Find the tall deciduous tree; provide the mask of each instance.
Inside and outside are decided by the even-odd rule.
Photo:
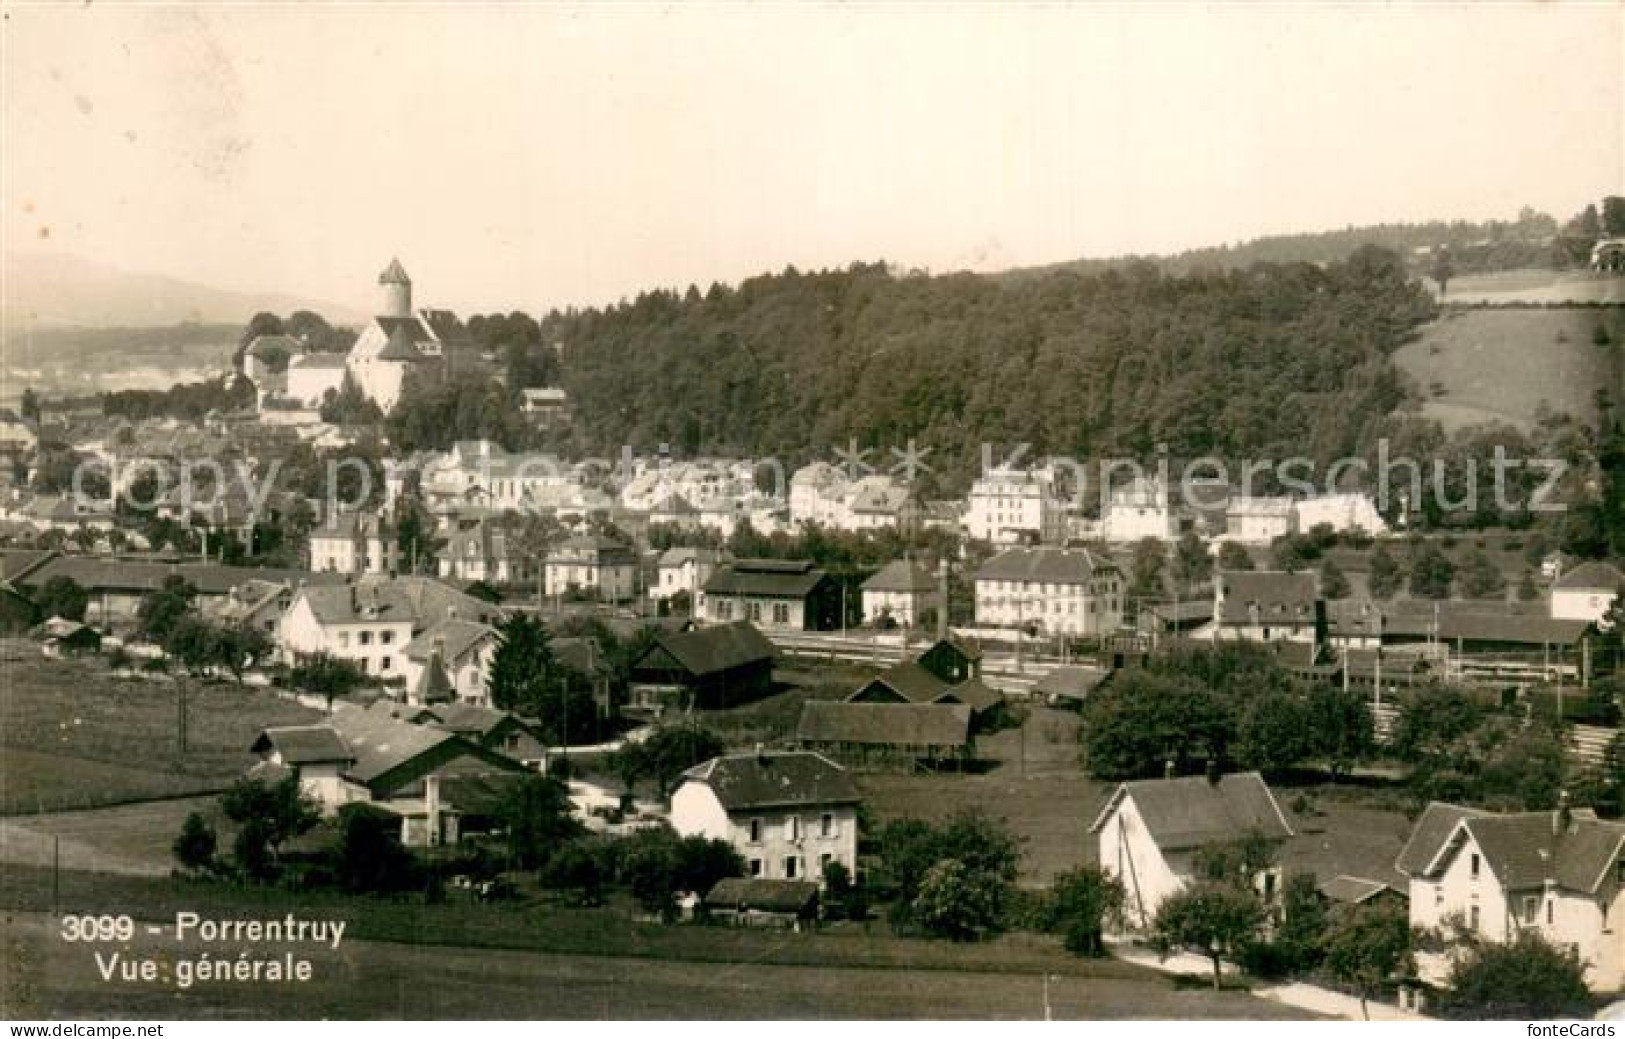
[[[1369,1021],[1368,1001],[1404,967],[1410,954],[1410,930],[1408,917],[1404,909],[1379,904],[1347,907],[1333,923],[1326,938],[1325,963],[1335,977],[1357,988],[1363,1016]]]
[[[1152,945],[1164,954],[1186,948],[1198,950],[1211,959],[1214,989],[1222,987],[1222,957],[1235,954],[1248,943],[1256,939],[1265,921],[1265,909],[1256,895],[1229,884],[1205,882],[1172,895],[1162,903],[1153,922]]]

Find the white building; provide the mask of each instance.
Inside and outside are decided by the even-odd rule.
[[[289,363],[286,373],[286,397],[304,408],[319,409],[329,392],[336,395],[341,389],[348,370],[347,355],[332,353],[305,353],[296,357]]]
[[[318,652],[354,661],[369,675],[380,680],[406,680],[403,652],[412,639],[426,629],[451,618],[499,625],[505,616],[501,608],[474,598],[430,577],[366,577],[342,584],[307,585],[297,590],[280,626],[280,646],[289,664]]]
[[[1616,566],[1601,562],[1589,562],[1580,565],[1558,577],[1552,587],[1550,595],[1550,616],[1555,619],[1601,622],[1604,618],[1625,585],[1625,576]]]
[[[491,708],[488,686],[490,670],[499,642],[499,632],[491,625],[471,620],[449,618],[424,629],[402,649],[402,671],[409,701],[417,703],[430,702],[419,692],[424,686],[428,669],[438,668],[449,701]]]
[[[1196,855],[1201,849],[1240,840],[1255,834],[1277,843],[1295,835],[1271,791],[1257,772],[1238,774],[1135,781],[1120,784],[1089,828],[1096,835],[1100,870],[1120,880],[1126,894],[1124,912],[1131,929],[1147,929],[1165,899],[1184,890],[1195,878]],[[1280,886],[1280,867],[1271,867],[1252,878],[1255,886],[1268,902],[1273,900]]]
[[[387,413],[395,406],[409,371],[433,365],[460,366],[472,349],[467,332],[455,314],[448,310],[413,309],[411,280],[396,259],[378,276],[382,292],[381,310],[362,331],[347,356],[347,367],[363,393]]]
[[[1294,500],[1283,497],[1238,497],[1230,499],[1226,511],[1226,540],[1249,544],[1268,544],[1280,537],[1297,532],[1297,517]]]
[[[857,869],[857,809],[861,799],[850,773],[821,755],[809,752],[761,752],[717,757],[685,771],[671,797],[671,824],[680,835],[725,840],[745,859],[747,876],[766,879],[821,881],[829,864],[839,862],[853,878]]]
[[[1266,642],[1275,641],[1315,643],[1319,625],[1324,624],[1324,613],[1314,573],[1290,573],[1278,571],[1220,571],[1215,575],[1214,590],[1213,627],[1206,633],[1215,639],[1231,639]]]
[[[1362,531],[1373,536],[1382,536],[1388,534],[1388,527],[1369,495],[1361,493],[1334,493],[1302,499],[1296,503],[1297,529],[1306,532],[1323,523],[1340,532]]]
[[[966,533],[970,538],[998,544],[1014,544],[1022,542],[1057,543],[1065,538],[1066,524],[1065,504],[1058,496],[1052,472],[1046,469],[1026,470],[995,468],[974,482],[968,497],[963,521]]]
[[[566,540],[547,556],[544,566],[544,589],[548,596],[562,596],[573,593],[604,601],[621,602],[634,598],[639,562],[635,552],[626,545],[598,535],[580,535]]]
[[[676,547],[665,550],[657,560],[655,580],[648,589],[648,597],[653,600],[668,600],[680,592],[689,593],[693,613],[697,616],[704,614],[704,585],[719,564],[727,560],[724,553],[714,549]]]
[[[313,572],[331,572],[354,575],[371,574],[390,574],[398,571],[400,566],[400,549],[394,528],[378,514],[336,511],[312,528],[309,534],[310,568]]]
[[[1104,539],[1109,542],[1130,543],[1146,539],[1173,540],[1178,537],[1178,523],[1167,484],[1154,479],[1138,477],[1124,485],[1110,491],[1103,511],[1101,528]]]
[[[864,623],[874,625],[886,618],[905,628],[919,625],[926,610],[941,608],[938,582],[925,567],[912,559],[892,561],[865,581],[861,588]]]
[[[981,626],[1023,628],[1032,625],[1047,634],[1092,635],[1113,632],[1123,624],[1123,575],[1114,562],[1082,548],[1009,548],[983,565],[974,576],[976,623]]]
[[[1482,941],[1506,942],[1531,929],[1556,946],[1574,948],[1585,965],[1587,982],[1594,991],[1612,993],[1625,984],[1625,929],[1619,926],[1625,907],[1625,823],[1601,821],[1588,809],[1501,814],[1436,802],[1423,812],[1395,866],[1408,877],[1411,927],[1447,933],[1459,927]],[[1436,953],[1418,952],[1417,965],[1424,980],[1442,984],[1461,948]]]

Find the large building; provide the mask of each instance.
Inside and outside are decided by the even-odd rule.
[[[840,627],[841,589],[829,575],[809,561],[759,560],[740,560],[718,567],[704,584],[705,618],[713,622],[748,620],[759,628],[782,630],[831,630]]]
[[[1125,543],[1137,542],[1145,539],[1172,540],[1179,536],[1178,521],[1167,484],[1159,480],[1147,478],[1137,478],[1110,491],[1102,516],[1102,535],[1108,542]]]
[[[387,413],[399,399],[407,376],[414,370],[460,368],[475,362],[473,344],[461,322],[452,311],[423,308],[414,310],[411,280],[397,258],[379,276],[382,309],[360,333],[347,358],[348,371],[364,394]]]
[[[1033,628],[1046,634],[1093,635],[1114,632],[1123,622],[1123,573],[1108,559],[1080,548],[1010,548],[987,562],[974,574],[976,624],[996,627]]]
[[[963,522],[966,534],[971,538],[997,544],[1014,544],[1026,542],[1056,543],[1064,539],[1066,524],[1065,505],[1058,494],[1052,473],[1047,470],[1024,471],[997,467],[975,481],[968,496]]]

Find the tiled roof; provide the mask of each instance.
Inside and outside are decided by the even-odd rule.
[[[286,764],[293,765],[320,763],[349,762],[355,756],[332,725],[307,725],[305,726],[273,727],[264,729],[250,750],[259,754],[274,748]]]
[[[418,576],[396,576],[366,575],[351,583],[305,586],[303,595],[319,621],[325,624],[352,623],[365,620],[408,621],[415,626],[428,627],[451,618],[479,621],[482,617],[499,621],[504,615],[500,608],[470,596],[436,579]]]
[[[1117,806],[1127,799],[1132,799],[1146,827],[1159,848],[1165,851],[1190,849],[1240,839],[1256,831],[1269,839],[1286,839],[1294,834],[1269,788],[1258,772],[1223,775],[1216,779],[1200,776],[1121,783],[1089,830],[1098,833]]]
[[[1462,819],[1490,814],[1483,810],[1441,802],[1431,802],[1418,819],[1406,844],[1397,858],[1395,867],[1399,872],[1408,876],[1421,876],[1438,853],[1444,842],[1451,834]]]
[[[333,714],[333,726],[354,754],[354,764],[346,770],[346,775],[359,783],[367,784],[443,743],[460,739],[454,733],[434,727],[414,724],[370,711],[346,710]]]
[[[1344,874],[1333,877],[1319,884],[1317,890],[1332,902],[1355,905],[1363,904],[1386,892],[1402,893],[1383,882]]]
[[[935,589],[936,581],[925,567],[911,559],[893,560],[862,584],[863,591],[907,593],[928,593]]]
[[[1400,859],[1401,870],[1413,875],[1437,875],[1470,838],[1482,854],[1484,861],[1503,889],[1508,891],[1542,887],[1549,881],[1567,890],[1594,893],[1619,859],[1625,840],[1625,823],[1599,820],[1590,810],[1576,810],[1565,815],[1552,811],[1500,814],[1473,812],[1450,805],[1430,805],[1428,809],[1454,809],[1456,814],[1454,825],[1437,835],[1452,813],[1441,810],[1431,822],[1425,813]]]
[[[1033,686],[1034,692],[1047,696],[1062,697],[1081,700],[1101,685],[1111,673],[1103,668],[1080,665],[1064,665],[1056,668],[1036,681]]]
[[[804,703],[796,732],[796,740],[806,742],[908,746],[959,747],[969,743],[971,709],[967,705],[863,703],[812,700]]]
[[[687,631],[660,635],[642,659],[647,660],[663,651],[693,676],[698,677],[722,673],[743,666],[772,660],[776,654],[776,648],[747,620]]]
[[[975,580],[1030,581],[1066,584],[1089,583],[1098,571],[1116,572],[1118,568],[1114,563],[1085,549],[1041,547],[1008,549],[985,563],[975,574]]]
[[[877,685],[889,690],[909,703],[957,703],[964,704],[979,712],[990,708],[1002,702],[1002,696],[973,676],[955,685],[940,678],[916,660],[906,660],[893,665],[868,682],[850,697],[848,702],[866,702],[872,694],[871,690]]]
[[[705,905],[715,908],[731,908],[738,911],[751,910],[774,913],[807,913],[818,900],[819,888],[817,883],[810,881],[734,877],[721,880],[704,897]]]
[[[1216,580],[1222,594],[1219,621],[1230,624],[1273,623],[1313,623],[1315,616],[1315,605],[1318,595],[1315,575],[1311,573],[1289,573],[1277,571],[1225,571],[1218,574]]]
[[[1625,583],[1625,575],[1616,567],[1608,563],[1597,561],[1591,561],[1578,566],[1564,574],[1555,583],[1553,587],[1564,590],[1599,590],[1616,593]]]
[[[723,807],[730,812],[755,808],[806,805],[854,804],[861,800],[851,774],[816,752],[773,752],[727,755],[711,759],[686,771],[680,783],[696,782],[709,786]]]
[[[457,618],[449,618],[426,628],[405,645],[402,651],[407,658],[416,661],[429,661],[438,643],[441,650],[443,660],[454,665],[460,661],[469,651],[488,638],[495,638],[498,634],[496,629],[490,625],[476,621]]]
[[[217,564],[177,563],[77,556],[55,556],[15,579],[23,585],[38,586],[56,576],[70,577],[89,590],[149,591],[161,588],[168,577],[181,576],[204,595],[223,595],[248,579],[292,583],[303,581],[310,587],[328,587],[342,580],[339,576],[311,574],[304,571],[270,568],[236,567]]]
[[[806,598],[827,575],[810,561],[741,560],[718,567],[707,580],[703,590],[708,595],[757,596],[767,598]]]

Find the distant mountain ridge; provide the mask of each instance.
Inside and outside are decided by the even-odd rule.
[[[5,331],[16,335],[30,315],[35,326],[126,327],[168,326],[186,323],[245,325],[258,310],[285,314],[302,309],[317,311],[334,324],[357,324],[367,317],[356,307],[284,293],[233,291],[169,276],[127,271],[67,253],[8,252],[0,259],[5,271]]]

